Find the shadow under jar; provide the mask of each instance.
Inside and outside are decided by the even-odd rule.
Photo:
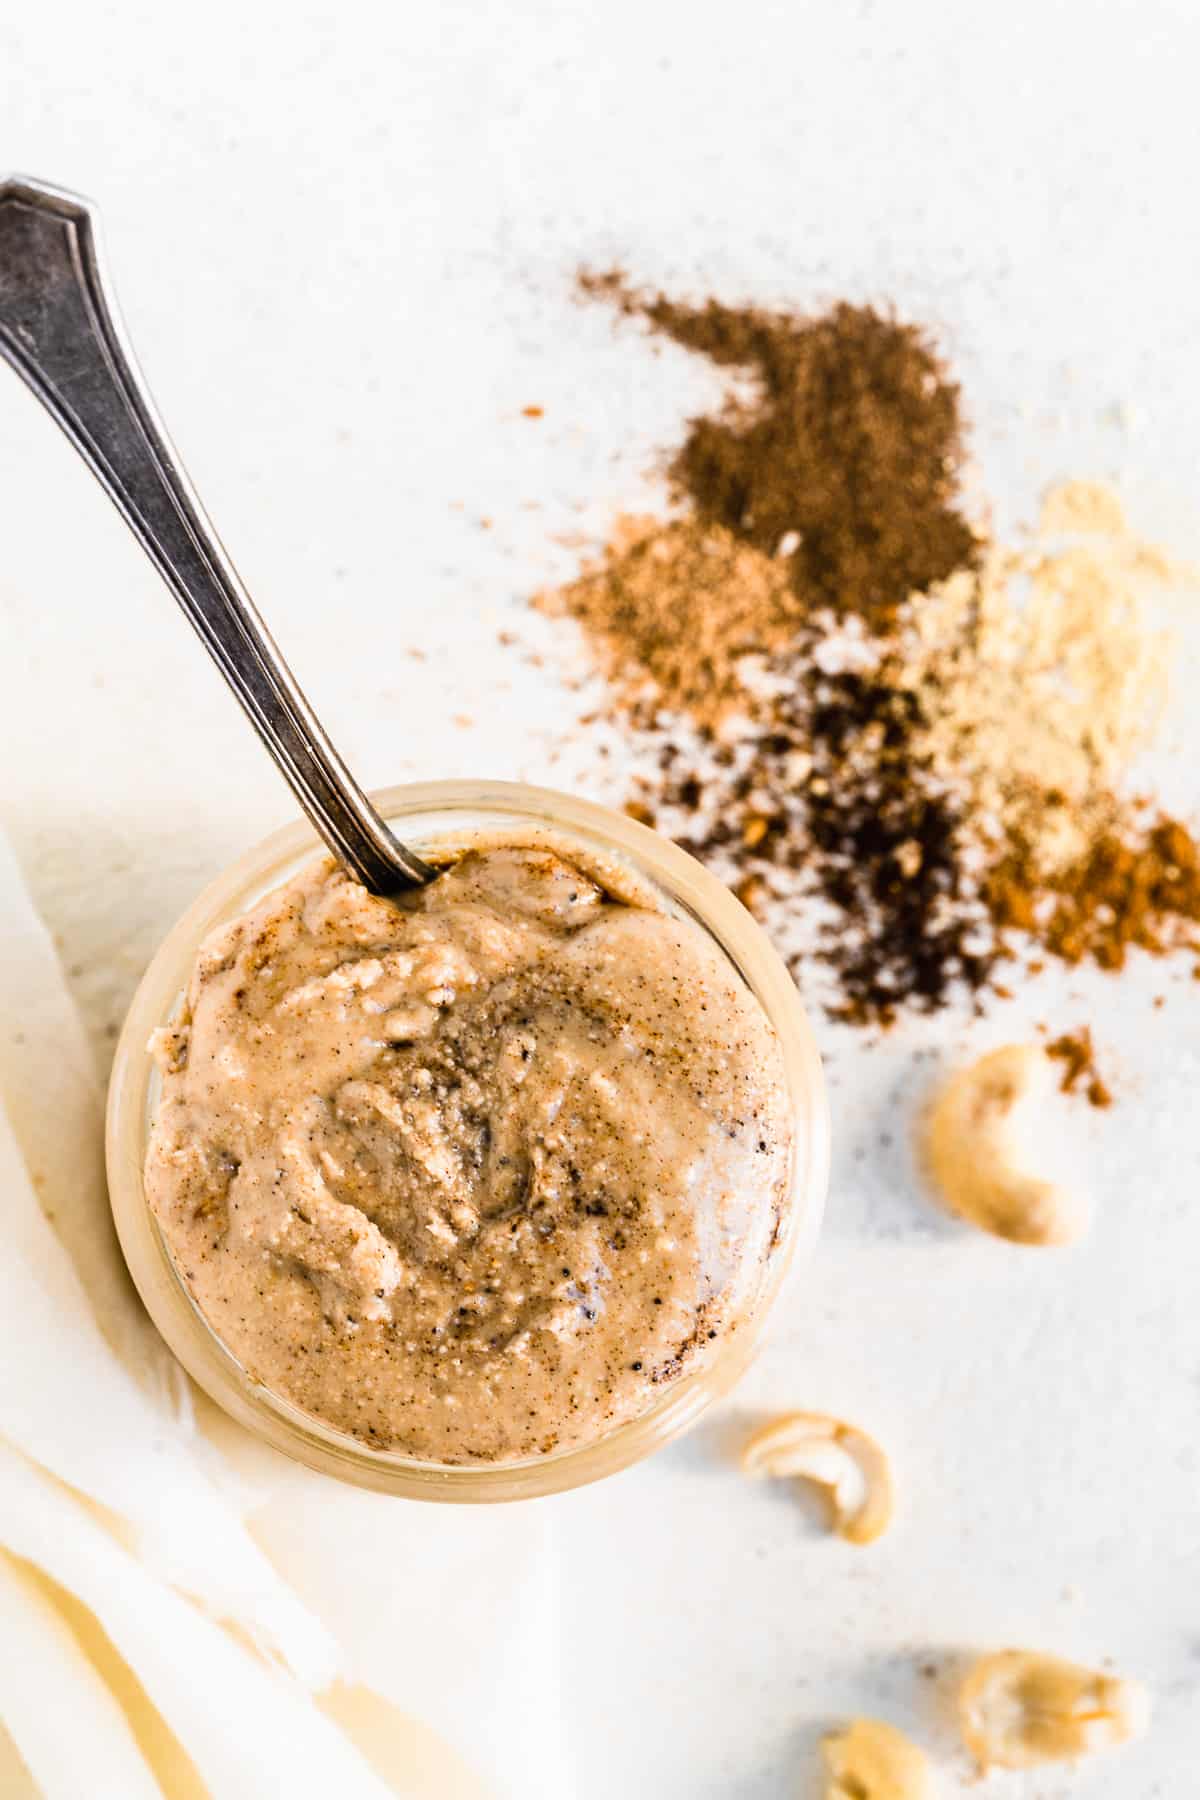
[[[615,1472],[675,1438],[739,1377],[753,1354],[789,1264],[815,1240],[827,1177],[828,1125],[819,1059],[793,981],[756,923],[720,882],[657,833],[607,809],[547,790],[494,782],[444,782],[389,789],[375,798],[382,814],[423,856],[466,872],[463,855],[506,844],[599,877],[607,918],[644,911],[663,922],[663,943],[696,950],[696,969],[712,971],[713,993],[758,1031],[770,1068],[775,1134],[758,1178],[754,1154],[712,1165],[746,1177],[682,1245],[628,1231],[598,1202],[595,1167],[577,1172],[592,1213],[575,1231],[569,1191],[541,1223],[529,1219],[527,1185],[504,1197],[508,1230],[588,1243],[590,1268],[553,1267],[548,1292],[514,1296],[535,1303],[524,1330],[495,1340],[501,1410],[507,1349],[525,1360],[518,1372],[529,1393],[529,1358],[543,1375],[535,1442],[482,1433],[483,1454],[470,1454],[470,1431],[438,1432],[437,1408],[456,1401],[436,1356],[470,1362],[480,1345],[459,1335],[448,1272],[468,1266],[480,1229],[462,1220],[462,1265],[452,1245],[440,1270],[447,1318],[431,1327],[425,1312],[414,1365],[404,1365],[406,1401],[426,1423],[409,1435],[350,1428],[364,1343],[379,1346],[369,1380],[386,1383],[389,1356],[408,1340],[404,1279],[427,1298],[429,1287],[402,1230],[378,1241],[400,1271],[371,1319],[360,1319],[301,1248],[271,1239],[265,1252],[273,1292],[289,1293],[299,1332],[321,1337],[321,1355],[335,1359],[344,1343],[347,1411],[295,1404],[305,1386],[265,1377],[254,1356],[234,1353],[240,1333],[204,1312],[178,1259],[179,1235],[160,1226],[147,1196],[146,1161],[165,1079],[150,1044],[179,1021],[201,945],[315,862],[317,840],[305,824],[287,828],[245,855],[205,892],[168,936],[141,981],[118,1045],[109,1096],[108,1169],[114,1219],[133,1279],[162,1336],[191,1375],[226,1411],[273,1446],[316,1469],[362,1486],[404,1497],[459,1501],[508,1500],[561,1491]],[[602,1022],[587,1034],[599,1047],[577,1059],[562,1042],[552,1052],[620,1109],[621,1070],[629,1069],[630,1140],[640,1145],[643,1175],[670,1120],[644,1116],[654,1091],[646,1049]],[[711,1331],[691,1329],[688,1354],[664,1358],[663,1313],[646,1314],[646,1356],[626,1302],[636,1283],[648,1307],[680,1304],[653,1293],[654,1256],[660,1253],[712,1268]],[[594,1335],[620,1321],[616,1350],[639,1379],[614,1383],[615,1402],[574,1413],[573,1393],[597,1394]],[[602,982],[619,991],[627,967],[637,977],[636,957],[625,960],[619,933],[599,939]],[[754,1124],[717,1108],[706,1131],[733,1139]],[[426,1029],[432,1054],[456,1009],[452,1005]],[[744,1221],[744,1255],[727,1255],[738,1234],[724,1225],[725,1212]],[[383,1065],[406,1069],[408,1052],[383,1046]],[[715,1042],[710,1057],[718,1076],[734,1047]],[[472,1282],[464,1281],[463,1319],[471,1325]],[[544,1154],[540,1131],[516,1151]],[[427,1394],[412,1378],[422,1359],[429,1374]],[[629,1190],[617,1184],[617,1205],[631,1205]],[[704,981],[683,1003],[703,1004]],[[547,1054],[534,1032],[529,1055]],[[695,1065],[678,1064],[694,1088]],[[510,1008],[503,1029],[521,1024]],[[620,1161],[620,1126],[611,1147]],[[490,1142],[503,1117],[485,1128]]]

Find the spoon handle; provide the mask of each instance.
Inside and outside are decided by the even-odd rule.
[[[428,881],[434,872],[392,835],[334,749],[270,636],[222,546],[165,434],[125,336],[99,260],[95,218],[86,201],[48,185],[13,178],[0,184],[0,351],[69,436],[139,538],[241,703],[309,818],[338,858],[372,891],[385,893]]]

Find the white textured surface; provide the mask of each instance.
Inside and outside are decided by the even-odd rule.
[[[1200,242],[1194,224],[1200,14],[1185,0],[973,7],[791,4],[483,7],[458,3],[392,9],[111,6],[8,10],[0,19],[0,160],[97,196],[126,314],[160,404],[221,530],[302,680],[366,781],[475,772],[571,783],[587,766],[579,746],[556,752],[578,700],[495,639],[567,554],[551,540],[648,493],[647,462],[715,386],[706,372],[570,299],[574,265],[620,258],[649,281],[798,301],[871,295],[938,325],[962,372],[985,486],[1004,521],[1027,516],[1041,482],[1065,472],[1120,476],[1140,526],[1195,552],[1191,507],[1200,459]],[[998,1795],[1188,1800],[1200,1765],[1199,1165],[1194,1136],[1200,993],[1158,965],[1112,981],[1049,982],[979,1028],[946,1021],[869,1048],[828,1031],[837,1156],[827,1235],[736,1402],[684,1447],[554,1509],[563,1538],[566,1683],[584,1800],[615,1792],[664,1800],[780,1800],[802,1790],[819,1728],[865,1707],[948,1746],[942,1706],[952,1653],[1017,1641],[1105,1659],[1149,1681],[1159,1710],[1144,1744],[1072,1776],[994,1783]],[[288,797],[123,526],[32,402],[6,377],[0,385],[0,806],[101,1046],[155,942],[205,878],[289,811]],[[1121,1104],[1105,1119],[1063,1116],[1094,1171],[1099,1217],[1085,1248],[1042,1258],[971,1237],[932,1213],[913,1182],[905,1133],[935,1057],[1012,1035],[1022,1020],[1088,1017],[1115,1070]],[[828,1407],[876,1428],[895,1450],[903,1512],[892,1534],[864,1553],[819,1536],[787,1494],[743,1486],[716,1455],[757,1408]]]

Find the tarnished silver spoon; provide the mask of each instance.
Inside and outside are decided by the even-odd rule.
[[[15,177],[0,184],[0,352],[47,408],[101,481],[155,564],[233,690],[309,818],[336,857],[374,893],[388,894],[433,880],[436,872],[394,836],[338,755],[264,626],[190,484],[157,415],[124,334],[100,257],[95,213],[85,200],[46,184]]]

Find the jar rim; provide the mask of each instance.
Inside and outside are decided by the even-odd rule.
[[[681,1376],[654,1405],[592,1441],[519,1462],[452,1465],[424,1463],[391,1451],[378,1451],[314,1418],[252,1378],[210,1325],[184,1282],[144,1192],[143,1162],[158,1084],[148,1040],[178,1006],[201,941],[215,927],[241,914],[322,848],[315,830],[302,819],[273,833],[234,861],[193,902],[160,945],[135,992],[117,1045],[108,1095],[106,1146],[110,1198],[116,1228],[131,1276],[158,1330],[186,1370],[218,1405],[267,1443],[308,1466],[363,1487],[404,1497],[450,1501],[501,1501],[564,1491],[623,1469],[677,1436],[738,1379],[751,1358],[789,1268],[816,1240],[828,1174],[828,1115],[820,1058],[794,980],[757,923],[718,878],[659,833],[607,807],[547,788],[491,780],[449,780],[392,786],[371,795],[385,819],[421,852],[484,831],[518,829],[524,838],[539,831],[624,864],[707,932],[763,1007],[780,1044],[794,1120],[790,1187],[778,1243],[751,1311],[708,1366]]]

